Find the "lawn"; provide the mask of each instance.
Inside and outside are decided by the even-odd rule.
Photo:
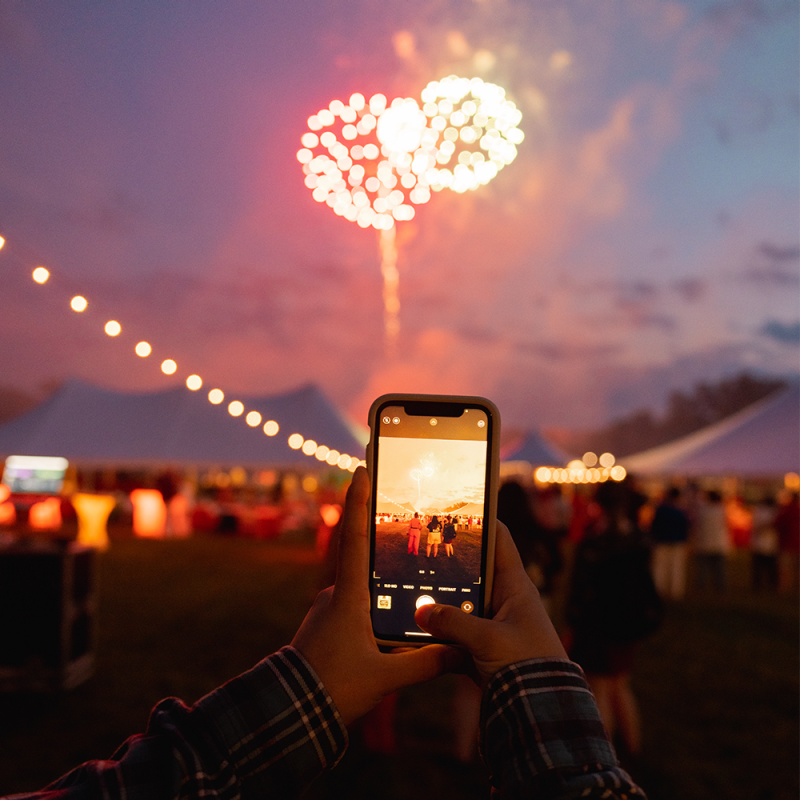
[[[176,695],[190,703],[288,641],[324,578],[309,542],[272,543],[213,537],[198,537],[179,541],[116,540],[101,559],[100,630],[96,676],[73,691],[56,696],[0,695],[0,794],[36,789],[85,759],[108,757],[129,734],[145,729],[149,709],[163,696]],[[643,757],[629,766],[652,800],[796,800],[798,793],[798,612],[796,601],[754,596],[741,588],[725,599],[695,598],[670,606],[662,629],[640,648],[634,684],[642,707],[645,747]],[[488,798],[487,780],[479,763],[465,768],[452,756],[454,679],[449,676],[402,693],[397,715],[399,754],[389,757],[367,753],[356,730],[350,750],[338,768],[312,787],[308,798],[470,798]]]

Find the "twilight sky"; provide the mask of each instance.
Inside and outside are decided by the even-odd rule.
[[[230,395],[280,392],[313,381],[359,423],[375,395],[388,391],[482,394],[496,401],[507,424],[518,427],[586,427],[664,399],[668,391],[742,370],[796,375],[800,350],[800,255],[798,181],[798,6],[794,0],[411,0],[392,4],[376,0],[133,2],[7,0],[0,5],[0,232],[8,241],[0,256],[0,383],[33,390],[47,380],[77,376],[114,388],[163,389],[195,371]],[[520,154],[491,183],[468,195],[440,192],[398,229],[402,342],[395,358],[384,355],[378,237],[313,201],[295,156],[309,115],[353,93],[416,97],[429,81],[451,74],[500,83],[523,112]],[[78,291],[91,301],[85,315],[71,313],[67,299]],[[44,288],[32,283],[29,272],[41,263],[54,275]],[[101,332],[109,317],[121,321],[124,335],[113,341]],[[134,357],[133,344],[145,337],[159,360]],[[167,379],[157,368],[167,355],[179,363],[178,375]]]

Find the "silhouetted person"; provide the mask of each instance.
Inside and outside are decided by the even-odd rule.
[[[662,619],[662,604],[650,573],[647,540],[637,525],[626,487],[619,484],[601,484],[597,494],[598,513],[576,550],[566,614],[572,635],[570,657],[582,666],[596,698],[600,712],[610,737],[617,731],[629,753],[638,754],[641,743],[639,710],[630,686],[636,643],[653,632]]]
[[[453,517],[447,516],[443,524],[443,539],[446,555],[451,558],[454,554],[454,549],[453,544],[457,536],[456,526]]]
[[[779,544],[778,534],[775,525],[776,509],[777,503],[773,495],[767,493],[753,509],[751,543],[751,586],[756,591],[776,591],[778,587],[778,566]]]
[[[678,505],[681,494],[677,487],[671,487],[655,512],[650,531],[654,543],[653,562],[653,575],[657,589],[662,596],[673,599],[680,599],[685,595],[686,575],[687,543],[690,525],[688,515]]]
[[[792,594],[797,592],[800,569],[800,503],[798,499],[798,495],[795,491],[788,498],[786,502],[781,505],[776,515],[774,524],[778,534],[780,550],[779,557],[779,590],[785,594]]]

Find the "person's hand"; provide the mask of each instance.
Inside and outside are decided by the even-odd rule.
[[[385,696],[402,687],[431,679],[458,666],[464,655],[454,648],[443,645],[430,645],[417,649],[396,650],[391,653],[382,653],[376,643],[370,620],[368,515],[369,480],[365,469],[360,467],[355,472],[347,494],[340,535],[335,586],[320,593],[293,640],[292,645],[301,652],[314,669],[334,701],[346,725],[370,711]]]
[[[541,602],[538,591],[526,573],[506,525],[498,521],[497,530],[491,618],[479,618],[465,613],[458,607],[446,605],[424,605],[416,611],[415,620],[419,626],[437,638],[457,643],[469,651],[475,667],[473,677],[482,688],[503,667],[522,660],[544,657],[566,657],[566,652]]]

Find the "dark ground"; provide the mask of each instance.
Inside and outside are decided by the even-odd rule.
[[[36,789],[87,758],[107,758],[127,736],[145,729],[149,710],[160,698],[175,694],[190,703],[290,640],[318,586],[321,569],[314,563],[310,543],[257,543],[249,540],[199,537],[181,541],[116,540],[101,562],[100,623],[97,675],[73,691],[52,697],[0,696],[0,794]],[[640,647],[634,682],[643,715],[644,755],[628,766],[653,800],[798,800],[798,600],[755,596],[741,587],[723,599],[695,597],[669,607],[664,626]],[[312,787],[308,798],[408,798],[414,800],[488,797],[488,782],[480,764],[465,767],[452,758],[454,678],[446,677],[402,692],[396,719],[400,753],[390,758],[367,753],[356,731],[349,751],[338,767]]]
[[[400,522],[387,522],[376,527],[375,571],[383,578],[415,583],[419,578],[419,569],[434,570],[438,581],[444,584],[464,584],[473,582],[480,572],[481,554],[481,533],[475,532],[459,531],[453,543],[453,557],[448,557],[445,552],[444,544],[439,544],[438,557],[434,558],[432,549],[430,558],[427,557],[427,528],[423,527],[420,538],[419,552],[417,556],[408,554],[408,523]]]

